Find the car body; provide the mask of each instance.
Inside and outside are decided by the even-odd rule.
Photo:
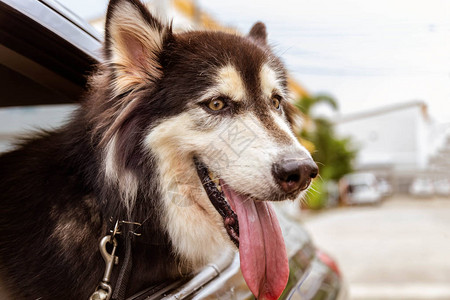
[[[432,197],[434,194],[434,188],[433,181],[429,178],[419,177],[414,179],[409,188],[409,193],[414,196],[417,197]]]
[[[446,178],[441,178],[443,179],[439,179],[434,182],[434,190],[436,195],[438,196],[442,196],[446,197],[450,196],[450,180]]]
[[[382,178],[378,178],[378,187],[382,196],[384,197],[388,197],[392,195],[393,194],[393,190],[391,185],[386,179]]]
[[[356,204],[375,204],[380,203],[383,197],[383,191],[380,189],[378,181],[375,175],[371,173],[354,173],[345,175],[341,180],[341,185],[343,185],[345,204],[351,205]]]
[[[0,113],[4,116],[1,126],[0,137],[11,139],[25,127],[50,127],[59,125],[67,115],[77,107],[76,103],[83,94],[87,76],[93,69],[95,63],[101,60],[100,50],[103,37],[86,23],[57,2],[52,0],[0,0],[0,34],[1,38],[0,53],[0,74],[3,96],[0,100]],[[284,235],[289,257],[290,275],[288,284],[281,299],[346,299],[346,289],[336,263],[331,257],[315,248],[310,237],[298,220],[298,206],[291,202],[277,204],[276,208]],[[226,257],[207,266],[197,274],[193,274],[174,282],[167,282],[147,289],[128,299],[217,299],[247,299],[253,297],[246,284],[240,271],[238,253],[233,257]],[[3,151],[9,147],[4,145]]]

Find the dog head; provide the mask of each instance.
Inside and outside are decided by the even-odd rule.
[[[193,268],[200,267],[222,253],[225,244],[237,246],[240,251],[242,272],[252,292],[261,298],[276,298],[282,293],[288,276],[287,256],[280,228],[273,210],[268,202],[299,198],[317,174],[317,167],[304,147],[299,143],[292,130],[294,115],[289,99],[286,69],[268,46],[265,27],[262,23],[255,24],[247,36],[218,32],[189,31],[182,33],[173,33],[171,26],[162,24],[137,0],[111,0],[107,14],[105,52],[106,62],[94,81],[94,88],[105,85],[91,103],[104,148],[105,177],[112,183],[118,184],[127,210],[133,211],[137,193],[150,172],[155,175],[156,187],[161,197],[161,212],[164,228],[170,238],[175,251],[186,264]]]

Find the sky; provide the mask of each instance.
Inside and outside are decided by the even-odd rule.
[[[422,100],[428,104],[430,114],[443,122],[450,122],[450,1],[429,0],[423,1],[379,0],[375,1],[343,0],[290,1],[286,0],[270,1],[236,1],[200,0],[199,3],[216,18],[227,24],[234,26],[246,33],[255,21],[260,20],[266,23],[270,41],[278,54],[282,57],[294,77],[311,93],[327,93],[335,97],[339,101],[341,114],[346,114],[412,100]]]
[[[421,100],[427,103],[431,117],[441,122],[450,122],[450,0],[379,0],[375,1],[347,0],[279,0],[275,1],[263,0],[241,1],[235,0],[196,0],[197,4],[221,23],[234,27],[246,34],[255,21],[262,21],[266,24],[269,35],[268,39],[276,54],[281,56],[293,77],[311,93],[326,93],[338,99],[341,115],[369,110],[393,104],[416,100]],[[106,8],[107,0],[59,0],[77,13],[87,18],[96,17]]]

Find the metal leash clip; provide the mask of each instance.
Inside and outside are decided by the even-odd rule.
[[[117,233],[118,222],[116,224],[113,235],[108,235],[102,238],[99,246],[101,254],[104,260],[106,265],[104,275],[102,280],[97,287],[94,293],[90,296],[89,300],[110,300],[112,293],[112,289],[110,283],[110,279],[113,267],[113,266],[119,262],[119,258],[115,254],[116,249],[118,245],[116,238],[114,237]],[[111,253],[108,252],[106,247],[108,243],[112,243],[113,247]]]
[[[109,300],[112,295],[112,288],[110,284],[110,280],[113,266],[119,264],[119,258],[115,254],[118,244],[117,240],[115,237],[122,234],[121,228],[122,224],[126,224],[130,225],[137,226],[136,229],[138,229],[143,225],[140,223],[128,221],[121,220],[123,221],[116,221],[115,225],[113,230],[110,230],[111,234],[104,237],[102,239],[99,246],[100,252],[104,260],[106,265],[104,275],[102,280],[99,284],[94,292],[90,297],[89,300]],[[111,253],[108,252],[106,247],[108,243],[112,244],[113,246]],[[136,232],[136,230],[132,231],[131,230],[128,232],[136,236],[140,236],[141,234]]]

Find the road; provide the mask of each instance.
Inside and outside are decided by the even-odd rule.
[[[332,209],[318,213],[308,212],[304,214],[304,220],[307,230],[311,233],[316,245],[335,257],[349,286],[350,298],[355,300],[388,299],[417,300],[428,299],[450,299],[450,199],[437,198],[429,199],[419,199],[403,197],[391,197],[378,206],[346,207]]]

